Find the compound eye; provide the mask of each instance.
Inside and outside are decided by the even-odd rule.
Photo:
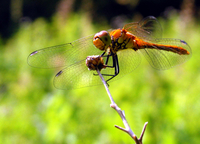
[[[110,44],[111,43],[111,39],[110,34],[106,31],[101,31],[98,33],[96,33],[93,39],[93,43],[98,49],[102,50],[106,50]]]

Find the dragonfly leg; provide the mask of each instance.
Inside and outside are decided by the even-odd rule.
[[[112,77],[107,80],[106,81],[106,82],[109,87],[108,82],[109,81],[119,74],[119,69],[118,56],[111,51],[111,54],[104,56],[105,52],[101,54],[103,55],[100,56],[105,57],[106,57],[106,62],[105,63],[106,67],[111,68],[115,68],[115,70],[114,74],[101,74],[104,76],[108,76]],[[112,56],[112,64],[113,62],[112,66],[109,66],[107,65],[109,61],[109,57]],[[96,75],[95,76],[99,74],[92,73],[94,74],[92,75]]]
[[[107,80],[106,79],[106,83],[112,79],[119,74],[119,67],[118,58],[116,54],[112,54],[113,62],[113,66],[111,66],[115,68],[115,73],[116,74],[112,75],[109,76],[113,76]],[[102,73],[102,75],[103,75],[103,74]]]
[[[106,67],[113,68],[113,66],[107,66],[109,59],[110,56],[113,56],[111,55],[104,55],[105,53],[104,51],[101,55],[101,57],[106,57],[106,62],[105,63]],[[107,76],[114,76],[112,75],[106,74],[102,74],[102,75]],[[95,76],[99,74],[92,73],[94,74],[92,75],[96,75]]]

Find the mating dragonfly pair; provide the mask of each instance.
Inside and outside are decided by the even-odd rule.
[[[97,74],[97,72],[88,70],[88,66],[86,66],[86,59],[88,56],[97,55],[102,59],[103,65],[100,69],[103,76],[107,82],[109,82],[118,79],[131,72],[140,64],[141,58],[139,53],[143,54],[153,68],[161,70],[168,69],[185,62],[191,57],[192,53],[191,49],[185,41],[177,39],[162,38],[162,29],[160,24],[156,18],[152,16],[149,16],[138,22],[126,24],[122,29],[117,29],[109,31],[102,31],[94,35],[82,38],[71,43],[50,47],[38,50],[31,53],[28,58],[28,65],[39,68],[48,68],[65,67],[64,69],[57,73],[54,79],[54,87],[61,89],[67,89],[68,87],[77,88],[85,87],[95,85],[102,84],[102,82]]]

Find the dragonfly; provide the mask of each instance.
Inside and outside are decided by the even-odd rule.
[[[96,85],[102,84],[102,82],[98,75],[96,71],[88,70],[88,67],[86,65],[86,60],[88,56],[96,55],[102,58],[103,63],[104,61],[104,66],[101,70],[101,73],[106,81],[107,82],[111,82],[120,78],[130,73],[138,67],[141,62],[141,54],[145,57],[151,66],[156,69],[161,70],[169,69],[173,67],[183,63],[190,59],[192,55],[192,51],[188,44],[184,41],[179,39],[166,38],[162,38],[162,28],[160,24],[156,18],[152,16],[148,16],[140,21],[126,24],[123,28],[105,31],[105,30],[99,32],[94,35],[91,35],[77,40],[70,43],[49,47],[37,50],[31,53],[28,57],[27,61],[30,66],[38,68],[57,68],[62,67],[62,69],[55,75],[54,80],[54,86],[59,89],[65,89],[86,87]]]

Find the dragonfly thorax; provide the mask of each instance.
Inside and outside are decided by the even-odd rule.
[[[111,49],[115,52],[120,51],[118,50],[131,49],[137,50],[137,48],[138,50],[137,45],[135,41],[135,36],[124,29],[119,29],[115,30],[114,29],[111,33],[110,31],[111,39]]]

